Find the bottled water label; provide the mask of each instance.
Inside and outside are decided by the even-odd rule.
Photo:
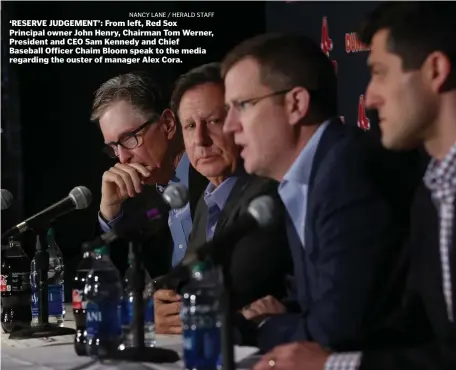
[[[55,316],[62,315],[63,305],[61,291],[61,285],[48,285],[48,312],[49,316]],[[32,295],[32,317],[37,317],[39,312],[39,294],[37,290],[33,288]]]
[[[132,300],[127,298],[124,302],[124,309],[122,315],[122,325],[131,325],[133,318],[133,304]],[[146,323],[154,323],[154,303],[153,299],[146,299],[144,302],[144,318]]]
[[[183,344],[184,356],[186,367],[190,367],[195,368],[207,366],[216,366],[220,361],[221,346],[220,339],[220,329],[215,327],[213,328],[208,328],[184,329],[183,334]]]
[[[112,302],[107,302],[103,304],[97,304],[92,302],[88,302],[86,311],[87,335],[88,338],[97,337],[101,337],[120,336],[121,332],[120,321],[120,307]]]

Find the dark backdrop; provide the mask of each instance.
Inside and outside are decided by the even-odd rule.
[[[57,241],[64,254],[67,282],[73,278],[75,267],[80,259],[79,247],[83,241],[90,239],[93,235],[100,198],[102,172],[112,164],[101,152],[103,140],[97,126],[89,121],[90,109],[94,91],[102,82],[116,75],[140,68],[150,71],[162,86],[169,86],[179,74],[199,64],[220,60],[229,49],[245,38],[264,31],[264,3],[212,2],[2,2],[2,9],[2,58],[2,188],[8,188],[15,196],[15,204],[8,212],[2,212],[2,226],[3,230],[66,196],[73,187],[83,185],[91,189],[94,199],[89,210],[74,212],[56,221],[54,225]],[[208,50],[208,55],[187,56],[184,64],[130,65],[8,65],[7,61],[8,19],[93,19],[128,20],[128,13],[134,11],[215,11],[215,17],[209,20],[190,18],[178,23],[192,28],[214,30],[215,38],[187,41],[195,47],[202,46]],[[24,235],[24,247],[29,256],[33,256],[34,244],[33,235]],[[66,295],[69,300],[71,284],[67,283]]]

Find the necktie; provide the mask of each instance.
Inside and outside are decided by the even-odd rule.
[[[208,206],[207,223],[206,236],[208,241],[212,240],[219,216],[221,211],[216,203],[215,202]]]

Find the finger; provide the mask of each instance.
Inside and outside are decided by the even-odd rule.
[[[169,334],[182,334],[182,326],[180,325],[178,326],[171,326],[169,329]]]
[[[108,171],[120,177],[125,184],[128,193],[130,197],[134,197],[135,193],[133,182],[131,178],[128,173],[122,170],[115,167],[113,167]]]
[[[176,302],[181,300],[181,296],[176,293],[175,291],[171,290],[164,289],[160,289],[155,292],[154,297],[157,301],[158,300],[166,302]]]
[[[130,166],[137,170],[143,177],[149,177],[151,174],[151,172],[144,166],[138,163],[128,163],[128,166]]]
[[[179,315],[173,315],[171,316],[167,316],[164,320],[164,325],[168,327],[179,326],[181,326],[181,320]]]
[[[115,183],[117,186],[119,190],[120,194],[121,197],[126,199],[129,196],[127,187],[125,183],[121,177],[119,175],[109,171],[107,171],[103,174],[102,181],[104,182]]]
[[[135,191],[139,194],[142,190],[142,174],[136,169],[128,164],[125,164],[117,163],[114,167],[120,170],[125,172],[129,175],[134,187]]]
[[[163,317],[175,315],[178,315],[180,311],[180,302],[175,302],[171,303],[162,303],[157,305],[155,310],[159,316]]]

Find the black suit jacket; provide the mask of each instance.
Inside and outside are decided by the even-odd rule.
[[[251,302],[267,295],[272,295],[280,299],[285,295],[285,276],[291,273],[292,265],[286,234],[285,224],[281,221],[277,226],[265,229],[260,229],[245,236],[236,242],[227,240],[220,248],[215,258],[224,263],[229,270],[233,289],[232,294],[232,301],[234,308],[238,309]],[[236,223],[240,216],[246,213],[250,201],[262,194],[267,194],[271,196],[282,206],[282,204],[277,192],[278,183],[275,181],[249,175],[242,173],[236,182],[219,217],[214,234],[214,239],[227,228]],[[193,222],[193,226],[187,254],[206,241],[207,207],[202,195],[197,205]]]
[[[151,277],[156,277],[167,273],[171,267],[173,248],[173,240],[168,225],[167,217],[153,222],[139,231],[144,264]],[[127,218],[134,218],[139,214],[143,214],[148,210],[155,207],[162,195],[157,191],[155,185],[151,185],[143,187],[143,192],[134,197],[127,200],[123,206],[123,218],[119,222]],[[193,218],[195,211],[197,202],[207,185],[208,180],[189,165],[188,185],[189,189],[189,202],[191,213]],[[120,240],[113,243],[111,247],[111,257],[114,263],[122,275],[122,277],[128,265],[128,242],[124,240]],[[96,226],[99,234],[100,227]]]
[[[384,317],[383,311],[372,311],[372,307],[386,288],[385,275],[389,275],[408,233],[409,210],[413,193],[421,175],[417,169],[416,155],[390,153],[382,148],[381,143],[355,127],[346,126],[336,120],[329,124],[320,139],[314,158],[308,186],[305,229],[305,249],[299,242],[290,244],[292,252],[300,312],[273,316],[258,329],[258,346],[265,351],[284,343],[302,340],[315,341],[326,347],[334,349],[346,349],[360,344],[365,330]],[[289,232],[292,238],[294,229]]]
[[[404,249],[401,262],[395,274],[395,286],[403,286],[403,277],[406,276],[406,287],[400,308],[391,314],[389,318],[379,326],[377,331],[373,331],[368,339],[368,349],[363,353],[361,369],[372,370],[389,369],[394,370],[413,369],[434,370],[456,369],[456,325],[448,320],[443,294],[441,266],[439,248],[439,220],[436,208],[433,203],[429,191],[422,185],[417,193],[412,210],[411,233],[410,244]],[[450,265],[452,276],[453,298],[453,312],[456,317],[456,255],[455,251],[456,243],[456,221],[453,221],[453,240],[450,255]]]

